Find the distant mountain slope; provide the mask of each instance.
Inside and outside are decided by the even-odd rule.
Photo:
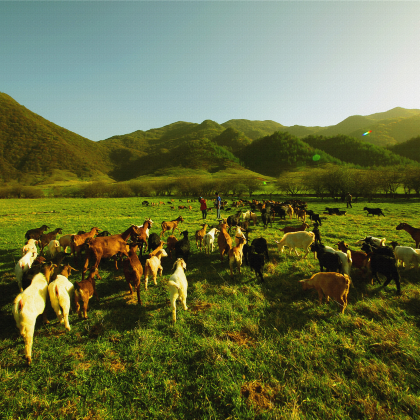
[[[253,121],[241,119],[234,119],[226,122],[220,125],[226,128],[233,128],[239,131],[244,133],[247,137],[253,140],[272,134],[277,131],[283,131],[285,127],[278,123],[270,120],[262,121]]]
[[[416,137],[406,141],[389,147],[388,149],[392,152],[418,162],[420,162],[420,136]]]
[[[406,118],[410,117],[414,115],[420,114],[420,109],[407,109],[399,107],[397,107],[390,110],[383,112],[371,114],[367,116],[368,118],[376,120],[380,120],[398,118]]]
[[[248,168],[256,172],[276,177],[283,171],[291,169],[295,169],[300,166],[317,166],[328,162],[342,164],[340,160],[333,157],[322,151],[315,149],[296,137],[293,136],[288,133],[277,132],[269,136],[264,137],[253,142],[242,150],[238,155]],[[313,157],[317,154],[321,156],[320,160],[314,162]]]
[[[310,136],[301,140],[313,147],[321,150],[336,158],[346,162],[365,167],[382,166],[386,166],[415,163],[411,160],[398,155],[385,148],[379,147],[351,137],[341,135],[326,138],[321,136]]]
[[[67,170],[75,173],[80,177],[88,177],[107,172],[107,156],[102,154],[98,149],[96,143],[58,126],[30,111],[6,94],[0,92],[0,166],[2,179],[19,179],[31,173],[36,174],[50,174],[54,169]]]

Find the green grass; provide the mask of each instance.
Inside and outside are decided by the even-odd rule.
[[[279,227],[301,224],[295,220],[277,221],[265,232],[261,226],[251,227],[250,239],[263,235],[269,242],[270,261],[265,268],[265,282],[260,286],[247,266],[231,280],[226,259],[221,267],[217,249],[209,256],[197,251],[194,243],[188,266],[188,312],[178,305],[177,323],[172,325],[167,291],[164,286],[170,275],[173,261],[163,258],[164,275],[142,295],[143,307],[138,306],[136,295],[130,296],[122,271],[115,271],[111,262],[101,261],[100,272],[103,280],[96,283],[100,301],[90,300],[88,321],[79,320],[74,312],[70,317],[71,333],[58,323],[52,308],[48,309],[49,324],[43,325],[40,316],[36,324],[31,367],[25,365],[22,341],[11,313],[12,301],[19,291],[13,273],[26,230],[46,224],[52,229],[62,226],[64,235],[97,226],[112,233],[120,233],[133,223],[140,224],[149,216],[156,222],[151,231],[159,233],[161,221],[175,219],[180,213],[186,219],[180,230],[188,229],[191,235],[200,227],[199,202],[193,202],[194,211],[171,211],[168,204],[158,207],[141,207],[142,198],[121,199],[0,200],[0,394],[0,417],[6,419],[121,419],[146,418],[169,419],[283,419],[352,418],[401,419],[418,418],[420,414],[420,333],[420,291],[418,271],[401,269],[403,296],[396,296],[393,282],[385,289],[365,281],[353,270],[348,306],[344,315],[338,314],[336,303],[319,305],[316,293],[301,290],[298,281],[320,270],[311,254],[307,259],[278,253],[273,240],[282,237]],[[343,238],[353,249],[357,240],[369,235],[400,241],[401,245],[413,246],[414,242],[405,231],[395,231],[401,220],[418,227],[419,201],[407,202],[355,203],[346,216],[327,216],[320,229],[324,243],[332,246]],[[307,207],[321,213],[326,206],[336,207],[338,203],[313,199]],[[367,217],[362,209],[365,205],[382,208],[386,217]],[[216,225],[215,214],[208,213],[209,222]],[[73,273],[69,280],[79,280],[81,273]]]

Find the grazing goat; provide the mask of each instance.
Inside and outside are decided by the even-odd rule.
[[[96,290],[94,277],[97,276],[100,280],[102,279],[99,274],[97,268],[92,268],[89,273],[88,277],[80,282],[75,282],[74,285],[75,292],[74,293],[76,310],[79,318],[88,319],[87,313],[89,299],[94,295],[98,302],[100,297],[97,294]]]
[[[84,279],[84,275],[88,269],[90,259],[94,259],[94,263],[91,268],[93,270],[97,269],[102,258],[109,258],[117,255],[124,255],[128,257],[126,240],[133,234],[137,234],[137,228],[135,225],[131,225],[127,230],[120,234],[105,237],[101,237],[92,239],[88,242],[88,246],[86,254],[86,258],[82,273],[82,280]]]
[[[226,230],[227,224],[222,224],[218,226],[220,227],[220,232],[218,238],[218,244],[220,255],[220,259],[222,264],[223,262],[223,258],[224,254],[228,254],[229,250],[232,246],[232,240],[230,236]]]
[[[320,271],[323,272],[325,267],[325,272],[338,272],[343,274],[343,264],[339,255],[326,251],[324,247],[319,244],[313,243],[310,247],[311,251],[316,253],[319,263],[320,267]]]
[[[199,248],[200,250],[201,251],[203,239],[206,234],[206,231],[208,226],[207,224],[203,224],[203,228],[195,232],[195,237],[197,249]]]
[[[330,215],[338,215],[340,214],[340,210],[337,208],[332,208],[326,207],[326,209],[325,209],[328,213]]]
[[[395,257],[397,261],[397,267],[400,260],[403,267],[413,265],[417,270],[419,264],[420,256],[416,251],[416,250],[410,247],[402,246],[398,246],[399,244],[394,241],[390,243],[394,250]]]
[[[38,241],[37,241],[33,239],[29,239],[22,249],[22,257],[30,251],[38,253],[37,252],[37,247]]]
[[[308,229],[309,227],[310,226],[306,223],[304,221],[300,227],[293,227],[287,226],[282,229],[278,229],[285,233],[296,232],[305,231],[307,227]]]
[[[383,286],[385,287],[393,280],[395,281],[397,289],[397,294],[401,294],[400,277],[397,267],[395,258],[384,255],[378,254],[373,251],[370,255],[369,269],[370,268],[372,275],[372,284],[374,277],[380,284],[380,281],[378,277],[378,273],[383,275],[387,278]]]
[[[161,249],[156,255],[146,260],[144,272],[145,278],[145,290],[149,289],[148,288],[148,279],[149,275],[152,275],[152,278],[155,285],[157,285],[156,281],[158,273],[161,277],[162,275],[163,268],[161,264],[161,258],[168,256],[168,255],[164,249]]]
[[[48,323],[46,316],[45,310],[48,291],[48,284],[54,265],[52,264],[45,264],[43,268],[44,272],[42,273],[38,273],[32,280],[32,284],[16,297],[13,304],[12,311],[16,324],[25,342],[25,355],[28,366],[30,365],[32,360],[31,354],[32,352],[33,338],[36,319],[40,314],[43,314],[44,323]]]
[[[183,235],[183,238],[177,241],[175,245],[175,258],[177,259],[182,258],[187,264],[189,256],[190,252],[190,244],[188,236],[188,231],[184,231],[180,233]]]
[[[25,237],[27,240],[32,239],[38,240],[39,238],[43,233],[45,231],[50,228],[46,225],[43,225],[39,228],[37,228],[29,230],[25,233]]]
[[[319,303],[322,304],[324,294],[328,303],[330,297],[340,305],[339,311],[343,314],[349,300],[347,299],[351,281],[348,275],[344,274],[345,275],[333,272],[327,272],[325,273],[321,272],[314,275],[309,279],[300,280],[304,290],[311,289],[316,289],[318,293]]]
[[[302,231],[304,232],[294,232],[286,233],[280,241],[275,241],[279,250],[282,254],[284,246],[288,246],[290,248],[289,255],[291,254],[292,250],[299,256],[299,254],[296,250],[296,248],[302,248],[306,250],[306,254],[302,257],[305,258],[309,252],[310,245],[314,242],[315,236],[313,232],[308,232]]]
[[[173,235],[172,235],[168,237],[166,242],[167,246],[166,252],[167,251],[169,254],[171,259],[172,257],[172,251],[175,250],[175,245],[178,241],[178,239]]]
[[[230,274],[232,278],[233,276],[233,266],[235,263],[238,269],[240,275],[241,274],[241,270],[243,251],[243,246],[245,245],[246,241],[245,237],[241,237],[240,236],[238,245],[230,249],[229,248],[228,254],[229,260]]]
[[[374,208],[364,207],[363,210],[367,211],[367,217],[370,214],[374,215],[372,216],[377,215],[379,217],[380,215],[385,216],[380,208]]]
[[[180,233],[180,228],[179,230],[178,225],[180,222],[184,222],[184,218],[183,220],[182,216],[178,216],[178,218],[172,221],[167,222],[165,221],[161,223],[162,232],[160,233],[160,237],[164,236],[164,234],[168,231],[172,230],[171,234],[174,234],[175,229],[177,229]]]
[[[311,210],[306,210],[306,214],[309,215],[310,220],[314,222],[316,222],[320,225],[322,225],[321,218],[320,220],[320,215],[315,213]]]
[[[71,329],[68,318],[71,306],[71,301],[73,297],[74,293],[74,286],[67,278],[72,268],[68,265],[65,270],[67,276],[60,274],[48,285],[48,289],[51,305],[55,312],[60,323],[64,323],[64,326],[69,332]]]
[[[173,267],[175,271],[169,279],[168,283],[168,287],[171,305],[172,317],[172,322],[175,323],[176,321],[176,300],[179,298],[183,306],[184,311],[188,309],[186,302],[187,296],[188,283],[185,275],[186,265],[185,261],[181,258],[178,258],[175,263]]]
[[[396,230],[404,230],[411,235],[411,236],[414,240],[416,245],[416,249],[419,248],[420,240],[420,230],[419,228],[415,228],[411,226],[406,223],[400,223],[396,228]]]
[[[23,276],[25,272],[26,272],[31,268],[32,264],[37,257],[37,253],[32,251],[29,251],[19,260],[15,266],[15,273],[20,292],[23,292],[22,281]]]
[[[203,239],[205,251],[206,254],[210,254],[214,249],[214,244],[215,236],[221,232],[216,228],[212,228],[204,237]]]
[[[43,250],[51,241],[56,239],[57,235],[58,234],[62,234],[62,229],[60,228],[56,228],[55,230],[49,233],[40,235],[39,240],[40,252],[42,255]]]
[[[139,305],[142,305],[140,294],[141,277],[143,273],[143,268],[137,255],[138,243],[134,243],[129,245],[128,259],[123,261],[123,269],[126,281],[129,287],[131,296],[133,293],[133,287],[135,288],[137,295]]]

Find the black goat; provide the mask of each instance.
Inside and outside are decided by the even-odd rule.
[[[365,242],[360,249],[368,254],[372,253],[389,257],[395,259],[395,257],[394,252],[392,248],[387,246],[376,247],[373,243],[370,244]]]
[[[343,269],[343,265],[340,257],[338,254],[331,252],[326,252],[324,246],[319,244],[313,243],[310,248],[312,252],[316,252],[320,267],[320,271],[323,272],[324,266],[326,272],[338,272],[344,275]]]
[[[188,231],[184,231],[180,233],[183,235],[183,238],[179,240],[175,243],[175,259],[181,258],[187,263],[190,253],[190,242],[188,236]]]
[[[320,232],[318,228],[318,223],[315,222],[314,225],[314,227],[312,231],[315,235],[315,241],[316,245],[317,243],[321,244],[322,243],[321,236]]]
[[[247,255],[247,260],[250,267],[255,272],[257,279],[260,278],[260,282],[264,282],[263,275],[263,270],[265,262],[264,254],[260,254],[256,252],[254,245],[249,246],[249,247]]]
[[[385,287],[393,280],[395,281],[397,289],[397,294],[401,294],[400,277],[396,264],[395,258],[379,254],[373,252],[370,257],[370,269],[373,277],[380,283],[380,281],[378,277],[378,273],[383,275],[387,278],[383,286]]]
[[[149,235],[148,242],[148,251],[149,253],[156,249],[160,244],[161,243],[161,239],[159,235],[156,233],[152,233]]]
[[[240,224],[241,216],[241,211],[239,211],[234,215],[228,216],[227,221],[228,227],[229,225],[228,233],[230,233],[230,231],[231,227],[236,226],[237,226]]]
[[[318,223],[320,225],[322,225],[321,218],[320,220],[320,215],[315,213],[311,210],[306,210],[306,214],[309,215],[311,221]]]
[[[326,207],[326,211],[327,211],[329,215],[338,215],[340,214],[340,210],[337,208],[332,208]]]
[[[379,219],[380,214],[381,215],[385,217],[381,209],[379,208],[374,208],[364,207],[363,210],[367,211],[367,217],[369,214],[376,215],[377,215]]]
[[[272,223],[271,208],[265,208],[261,210],[261,216],[264,227],[264,229],[267,229],[269,222],[271,227],[272,227]]]

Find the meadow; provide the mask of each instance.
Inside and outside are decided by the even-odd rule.
[[[11,311],[13,301],[18,292],[14,271],[27,230],[47,224],[51,230],[61,226],[64,235],[97,226],[115,235],[150,216],[155,223],[151,232],[160,233],[160,222],[182,215],[186,221],[179,228],[189,230],[191,236],[202,226],[198,202],[193,202],[194,210],[170,210],[169,203],[158,207],[142,207],[143,198],[97,199],[61,199],[17,200],[0,200],[0,415],[2,419],[316,419],[407,419],[420,417],[420,299],[419,270],[400,268],[403,295],[397,296],[394,282],[385,288],[365,280],[353,269],[348,308],[341,315],[335,302],[319,304],[316,291],[303,291],[298,281],[319,271],[319,264],[310,253],[306,259],[285,253],[279,254],[273,240],[283,237],[278,227],[301,224],[295,220],[276,220],[272,227],[251,226],[250,240],[263,235],[269,243],[270,262],[264,268],[264,283],[260,284],[247,266],[231,280],[227,260],[221,265],[217,247],[211,256],[198,251],[193,240],[187,273],[188,285],[187,312],[178,304],[177,323],[172,326],[166,282],[170,276],[173,260],[163,259],[163,275],[156,286],[149,281],[149,291],[141,290],[143,306],[137,305],[136,294],[130,295],[122,270],[115,271],[112,262],[102,261],[99,269],[103,280],[96,282],[100,301],[90,300],[88,320],[79,320],[74,311],[70,316],[71,332],[58,323],[53,309],[48,309],[49,325],[38,318],[35,330],[31,367],[25,365],[23,340],[19,335]],[[420,201],[413,199],[409,201],[359,202],[344,216],[326,216],[320,229],[324,244],[332,246],[344,239],[355,250],[356,241],[368,235],[396,240],[402,245],[415,247],[409,233],[394,230],[402,220],[419,228]],[[326,200],[308,199],[308,208],[321,213],[326,206],[337,207],[337,203]],[[386,217],[366,217],[365,206],[382,208]],[[208,223],[214,227],[217,223],[215,211],[208,214]],[[72,273],[70,281],[80,280],[80,273]]]

